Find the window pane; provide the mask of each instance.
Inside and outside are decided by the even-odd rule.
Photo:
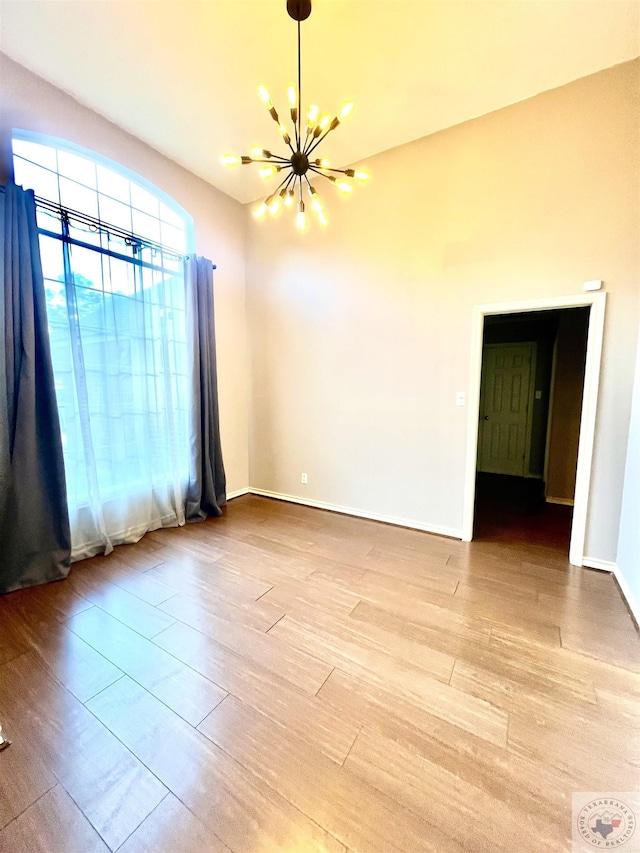
[[[129,206],[101,195],[99,195],[99,202],[100,219],[105,223],[111,224],[130,232],[132,231],[131,214],[131,209]]]
[[[134,295],[136,291],[135,269],[131,263],[113,258],[108,258],[105,264],[105,289],[113,293],[118,293],[130,296]]]
[[[70,249],[72,269],[74,277],[74,282],[78,287],[102,289],[102,255],[92,250],[76,246],[71,246]]]
[[[84,213],[95,218],[98,216],[97,193],[93,190],[85,187],[65,177],[60,177],[60,196],[61,204],[66,208]]]
[[[62,230],[62,225],[60,216],[43,208],[36,206],[36,213],[37,223],[39,229],[43,229],[55,233],[60,234]]]
[[[131,183],[131,202],[132,206],[140,210],[157,218],[159,214],[159,203],[157,199],[144,189],[134,183]]]
[[[163,222],[161,226],[161,240],[162,244],[180,253],[184,253],[186,248],[185,244],[186,242],[184,230],[168,225]]]
[[[156,263],[161,263],[164,270],[175,273],[182,270],[183,263],[182,259],[168,254],[169,253],[162,253],[162,255],[157,257]]]
[[[164,221],[179,228],[184,228],[184,221],[183,217],[166,205],[160,202],[160,218]]]
[[[56,324],[63,325],[68,324],[66,295],[64,282],[60,281],[50,281],[45,279],[44,285],[47,305],[48,319],[50,328]]]
[[[69,235],[72,239],[97,246],[102,246],[103,236],[101,230],[97,228],[83,223],[75,222],[72,218],[69,224]]]
[[[62,250],[62,241],[41,235],[40,242],[40,246],[43,275],[45,279],[57,280],[64,281],[64,270]]]
[[[159,220],[137,210],[132,209],[133,229],[134,233],[140,236],[156,242],[160,242],[160,224]]]
[[[73,179],[77,182],[96,190],[96,168],[94,163],[86,158],[61,150],[58,153],[58,170],[60,174]]]
[[[57,171],[56,156],[56,149],[37,143],[13,138],[12,142],[14,154],[41,165],[53,171]]]
[[[98,191],[127,204],[130,204],[130,194],[129,189],[130,183],[128,179],[98,164],[97,169]]]
[[[57,175],[50,171],[20,158],[16,157],[14,161],[15,184],[21,185],[26,189],[30,189],[34,190],[35,194],[41,197],[55,202],[59,202],[58,188],[58,180]]]

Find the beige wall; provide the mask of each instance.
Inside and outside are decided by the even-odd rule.
[[[609,292],[586,549],[587,557],[615,560],[638,320],[639,281],[638,83],[639,61],[610,69],[513,106],[374,157],[368,163],[373,174],[370,186],[357,190],[347,202],[318,186],[328,201],[329,229],[297,235],[290,220],[249,224],[247,273],[252,385],[250,476],[252,486],[456,532],[462,525],[467,410],[454,405],[456,391],[469,389],[471,307],[478,303],[579,294],[586,279],[603,278]],[[300,472],[308,472],[309,485],[300,485]],[[332,156],[329,139],[322,153]]]
[[[12,126],[59,137],[97,152],[131,169],[167,193],[193,217],[195,225],[195,248],[197,253],[211,258],[218,266],[214,280],[215,286],[216,333],[222,445],[229,492],[248,487],[248,363],[246,338],[245,291],[245,211],[240,204],[117,127],[0,53],[0,179],[7,176]]]
[[[640,624],[640,452],[640,340],[639,342],[636,359],[633,399],[630,423],[625,476],[617,555],[618,577],[622,582],[625,595],[638,623]]]

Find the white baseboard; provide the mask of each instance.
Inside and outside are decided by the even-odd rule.
[[[626,579],[615,562],[600,560],[596,558],[585,557],[582,564],[586,567],[609,572],[613,574],[619,586],[623,596],[630,610],[637,625],[640,627],[640,602],[638,602],[630,588]]]
[[[622,573],[617,565],[615,567],[614,574],[623,595],[632,614],[637,626],[640,627],[640,603],[635,597],[625,577]]]
[[[241,489],[226,494],[227,500],[231,500],[244,495],[250,493],[251,490],[248,487]]]
[[[545,496],[545,501],[548,503],[560,505],[570,506],[574,506],[574,499],[561,498],[559,497]]]
[[[584,557],[582,561],[583,566],[601,571],[609,572],[615,575],[617,570],[617,566],[615,562],[601,560],[596,558]]]
[[[457,539],[462,539],[462,530],[429,525],[393,516],[389,516],[344,506],[306,499],[291,495],[251,487],[248,491],[252,494],[339,513],[417,530]]]

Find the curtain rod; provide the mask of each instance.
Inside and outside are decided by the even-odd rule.
[[[179,260],[183,260],[188,256],[177,252],[162,244],[105,222],[100,219],[66,207],[34,194],[36,207],[55,213],[62,219],[71,219],[82,223],[94,229],[107,232],[121,238],[128,244],[152,249]],[[0,192],[5,192],[5,185],[0,185]],[[216,265],[212,263],[212,270],[218,269]]]

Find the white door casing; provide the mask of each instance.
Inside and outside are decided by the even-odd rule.
[[[472,541],[473,534],[476,470],[479,432],[478,425],[484,321],[486,316],[558,309],[584,307],[590,307],[584,386],[583,393],[573,518],[569,551],[569,560],[572,565],[583,566],[590,482],[592,463],[606,300],[606,291],[568,296],[479,305],[473,306],[472,323],[470,381],[468,399],[468,421],[462,537],[463,541]]]

